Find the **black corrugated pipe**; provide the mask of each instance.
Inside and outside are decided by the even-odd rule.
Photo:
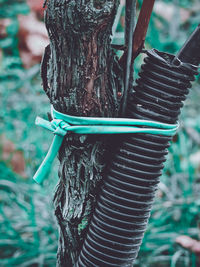
[[[148,221],[155,194],[169,145],[170,137],[147,134],[135,134],[120,137],[120,142],[105,175],[97,203],[77,264],[78,267],[85,267],[128,266],[132,266],[133,262],[137,256]],[[135,90],[129,98],[126,113],[127,117],[150,120],[166,123],[173,124],[177,122],[184,99],[185,100],[194,77],[197,73],[197,67],[189,63],[185,63],[172,55],[158,51],[154,49],[147,52],[147,56],[144,61]],[[191,63],[199,64],[194,56],[195,60],[186,60]],[[185,51],[181,51],[183,55],[189,49],[186,47]]]

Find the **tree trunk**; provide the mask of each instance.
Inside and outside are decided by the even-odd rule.
[[[121,91],[123,88],[123,79],[122,71],[114,54],[111,48],[110,38],[113,21],[119,4],[119,0],[49,0],[47,6],[45,20],[50,40],[50,58],[48,64],[47,76],[48,86],[45,90],[51,102],[56,110],[70,115],[83,116],[88,116],[111,117],[118,116]],[[106,160],[108,161],[107,148],[107,138],[102,136],[78,135],[70,134],[65,139],[59,153],[60,166],[59,171],[59,181],[54,198],[55,212],[58,221],[60,237],[58,251],[58,266],[74,266],[78,256],[94,207]]]

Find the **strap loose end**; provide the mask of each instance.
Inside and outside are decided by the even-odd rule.
[[[61,145],[64,138],[64,136],[56,135],[55,135],[51,145],[47,154],[39,168],[33,177],[34,181],[39,184],[42,184],[43,182],[47,177],[49,173],[53,162],[59,150]]]

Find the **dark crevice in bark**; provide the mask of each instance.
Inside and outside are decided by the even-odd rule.
[[[110,39],[112,24],[120,1],[95,0],[91,1],[83,0],[48,0],[45,21],[50,40],[50,57],[48,63],[48,85],[45,85],[50,101],[57,110],[71,115],[82,116],[114,117],[118,116],[120,103],[120,99],[118,97],[123,89],[123,74],[116,57],[111,48]],[[70,133],[65,139],[59,153],[59,158],[60,162],[59,173],[60,180],[57,186],[54,198],[55,210],[55,214],[58,222],[60,234],[58,252],[58,266],[74,266],[78,256],[96,201],[96,197],[102,178],[105,167],[105,161],[109,162],[108,139],[106,136],[76,135]]]

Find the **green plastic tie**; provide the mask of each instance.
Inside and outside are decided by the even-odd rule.
[[[125,134],[142,133],[160,135],[169,136],[173,136],[176,132],[178,128],[178,124],[169,124],[152,121],[124,118],[110,118],[88,117],[80,117],[72,116],[61,113],[57,111],[52,107],[51,113],[53,120],[50,122],[39,117],[36,118],[36,125],[40,126],[51,131],[55,135],[52,143],[46,156],[33,178],[37,183],[41,184],[48,175],[52,164],[59,150],[65,135],[71,132],[78,134]]]

